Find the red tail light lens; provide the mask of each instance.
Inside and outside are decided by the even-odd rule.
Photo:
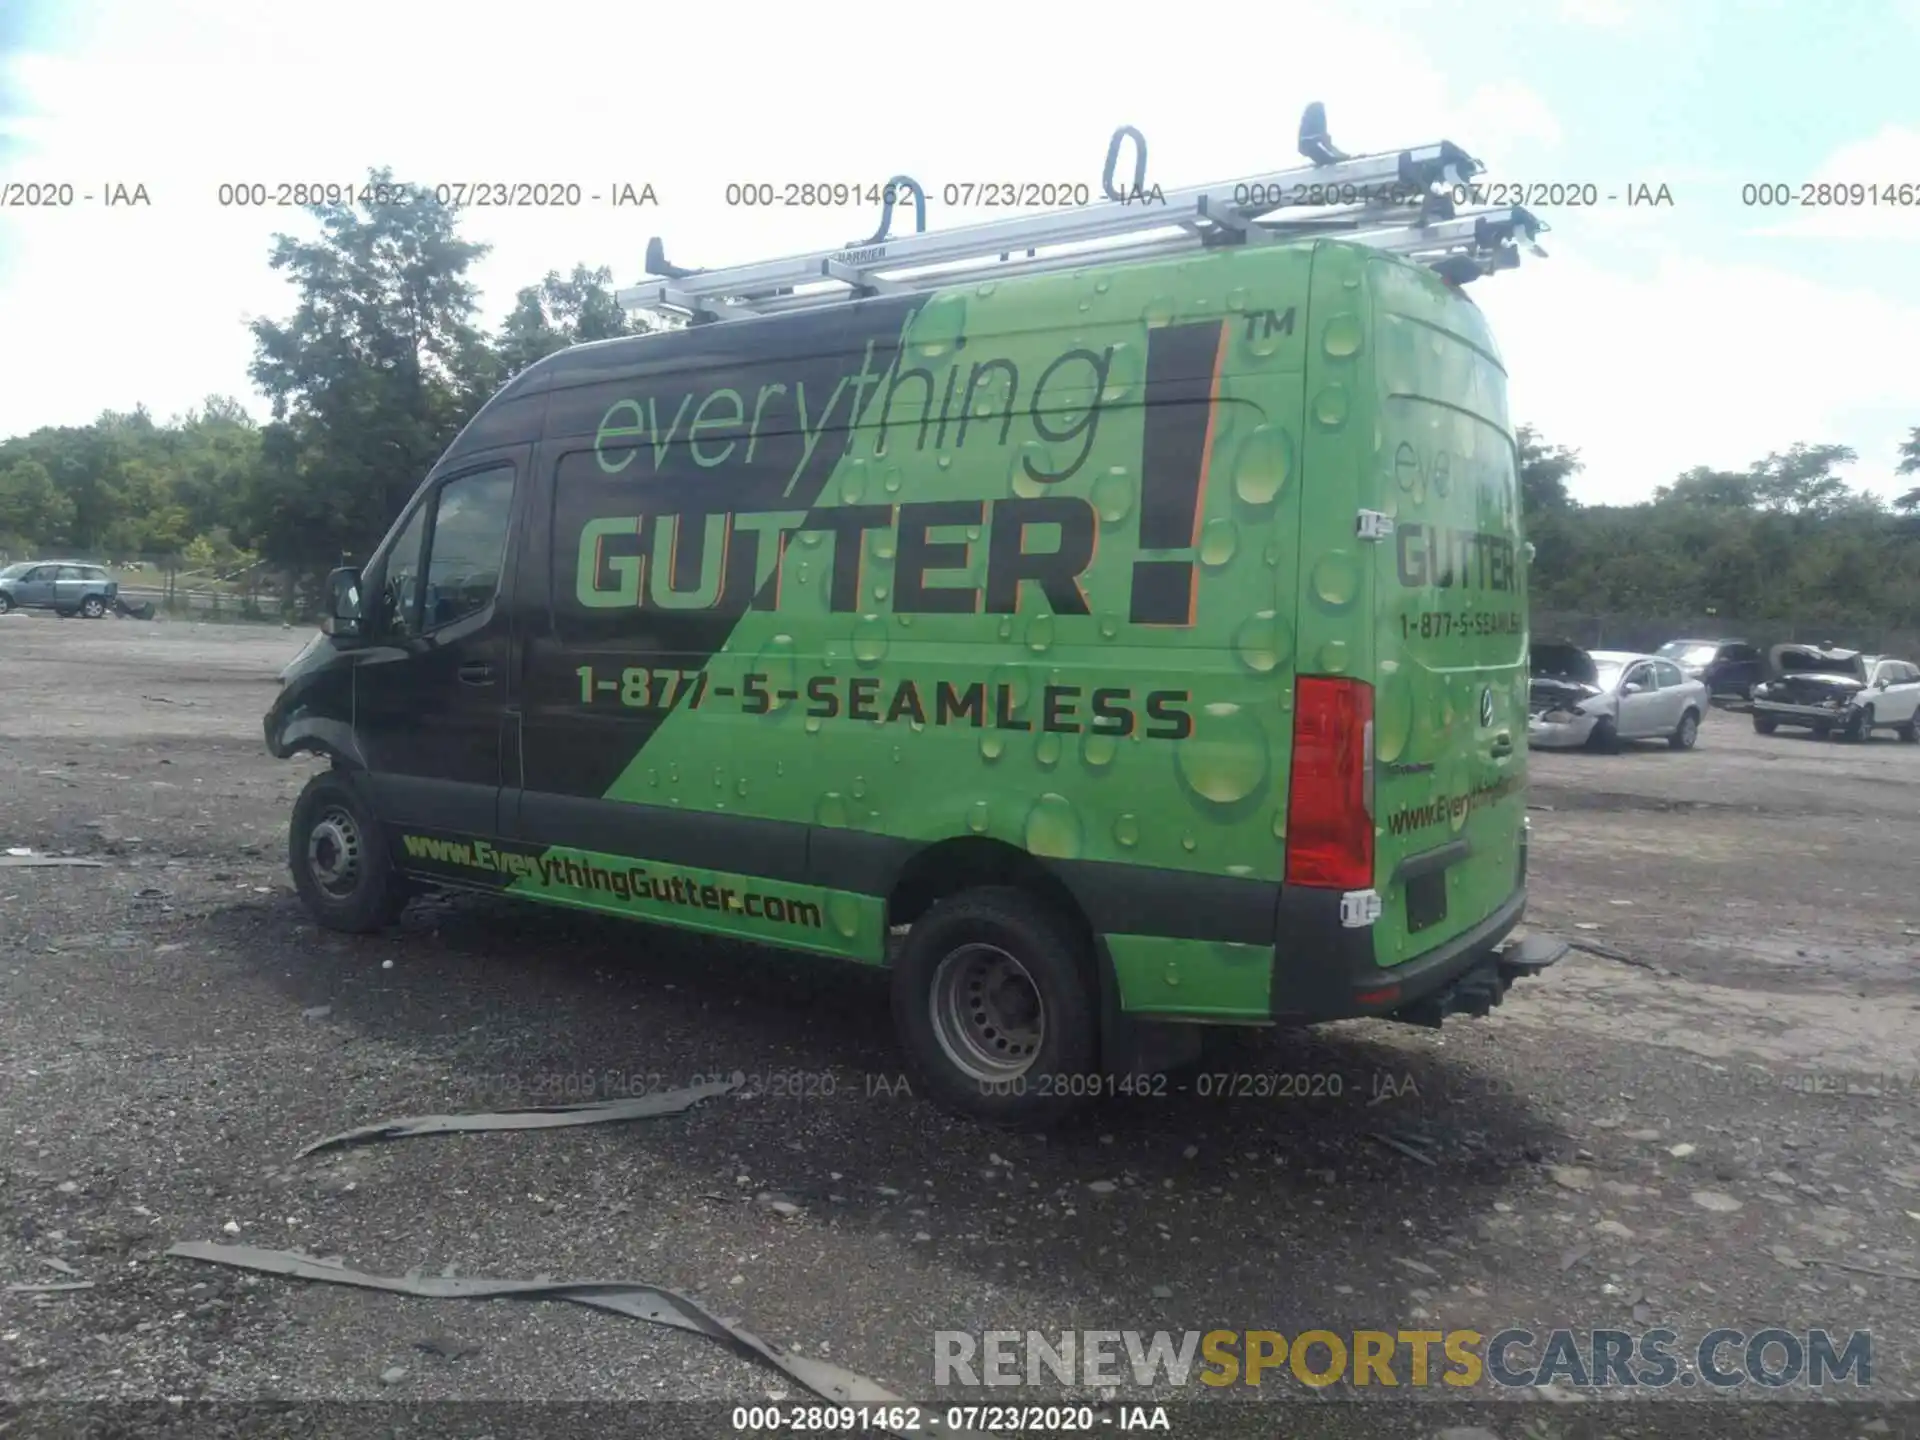
[[[1286,883],[1346,891],[1372,888],[1374,867],[1374,827],[1370,789],[1373,705],[1372,687],[1356,680],[1303,676],[1297,684],[1287,828]]]

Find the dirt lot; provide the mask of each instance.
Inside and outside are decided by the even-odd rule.
[[[0,1281],[93,1288],[0,1295],[0,1398],[193,1398],[801,1400],[798,1386],[702,1338],[561,1304],[419,1300],[242,1273],[163,1255],[179,1239],[295,1247],[373,1272],[647,1280],[679,1288],[773,1341],[842,1364],[907,1396],[933,1398],[934,1330],[1647,1329],[1677,1331],[1687,1399],[1692,1344],[1713,1328],[1873,1331],[1872,1397],[1920,1398],[1920,893],[1920,747],[1756,736],[1743,716],[1715,715],[1694,754],[1534,755],[1532,923],[1594,947],[1517,989],[1492,1019],[1431,1032],[1373,1022],[1254,1037],[1226,1052],[1241,1072],[1318,1076],[1318,1095],[1116,1101],[1050,1139],[986,1134],[897,1092],[883,988],[872,977],[684,936],[479,898],[417,902],[397,932],[357,941],[323,934],[303,917],[285,868],[284,819],[311,766],[267,757],[258,722],[299,631],[15,616],[0,622],[0,845],[100,858],[102,868],[0,869]],[[415,1138],[292,1160],[305,1141],[392,1116],[583,1098],[630,1074],[683,1077],[740,1070],[749,1088],[672,1118],[544,1133]],[[1215,1433],[1189,1391],[1172,1412],[1174,1433]],[[1269,1400],[1316,1398],[1280,1371],[1259,1392]],[[1548,1398],[1591,1394],[1562,1377]]]

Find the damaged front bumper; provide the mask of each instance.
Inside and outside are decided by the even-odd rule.
[[[1596,715],[1571,715],[1562,720],[1550,720],[1542,716],[1530,717],[1528,728],[1528,741],[1530,745],[1546,748],[1577,747],[1587,744],[1600,717]]]
[[[1755,699],[1752,703],[1753,714],[1788,722],[1828,724],[1845,719],[1854,706],[1852,700],[1835,700],[1813,704],[1784,702],[1772,700]]]

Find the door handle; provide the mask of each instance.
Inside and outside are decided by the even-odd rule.
[[[1503,758],[1511,754],[1513,750],[1513,740],[1510,733],[1502,731],[1493,738],[1491,746],[1491,753],[1494,758]]]
[[[459,680],[463,683],[479,686],[492,684],[494,677],[494,667],[489,662],[471,662],[460,666],[457,672]]]

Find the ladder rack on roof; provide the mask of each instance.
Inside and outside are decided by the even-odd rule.
[[[1113,133],[1102,183],[1108,203],[1075,210],[1025,215],[943,231],[925,230],[925,190],[908,176],[896,176],[884,189],[881,221],[874,236],[836,249],[713,270],[688,270],[668,263],[658,236],[648,246],[647,271],[655,278],[617,293],[621,305],[702,323],[829,306],[875,295],[919,291],[980,276],[995,278],[1179,255],[1226,245],[1288,242],[1327,236],[1354,241],[1425,264],[1456,285],[1518,265],[1522,243],[1544,259],[1536,237],[1550,227],[1520,206],[1458,210],[1454,196],[1485,167],[1451,142],[1354,158],[1337,150],[1328,137],[1323,106],[1314,102],[1303,113],[1298,148],[1309,164],[1273,173],[1160,193],[1147,189],[1145,137],[1130,125]],[[1130,137],[1137,145],[1133,188],[1116,187],[1114,173],[1122,142]],[[896,197],[912,197],[917,233],[894,238],[891,228]]]

